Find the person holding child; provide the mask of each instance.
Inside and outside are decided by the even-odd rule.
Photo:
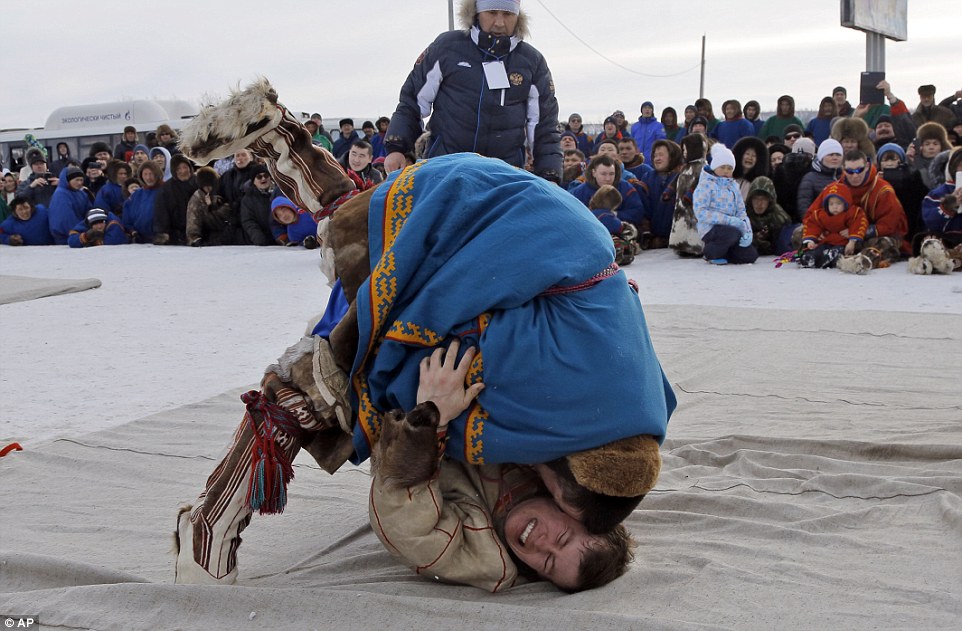
[[[620,220],[615,211],[622,204],[622,196],[614,186],[608,185],[602,185],[588,202],[588,207],[594,215],[602,223],[612,236],[616,254],[615,259],[616,264],[623,266],[631,263],[640,249],[637,243],[638,232],[636,227],[629,222]]]
[[[734,153],[722,144],[718,143],[711,148],[709,165],[703,169],[693,196],[693,206],[697,221],[698,234],[704,243],[703,257],[712,264],[742,264],[753,263],[759,256],[752,244],[754,236],[738,184],[732,177],[735,165]]]
[[[867,218],[861,208],[853,203],[851,189],[840,181],[827,186],[820,197],[820,205],[811,207],[804,217],[802,240],[804,251],[800,256],[798,263],[801,268],[835,268],[841,255],[851,256],[860,249],[869,226]]]

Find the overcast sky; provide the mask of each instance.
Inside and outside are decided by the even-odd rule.
[[[223,96],[232,85],[262,74],[273,83],[282,101],[293,110],[318,111],[325,117],[390,115],[396,107],[398,91],[419,53],[448,25],[447,0],[262,1],[222,0],[145,2],[105,0],[94,4],[53,0],[40,5],[29,2],[3,3],[0,34],[6,71],[0,110],[0,128],[41,126],[56,107],[139,98],[183,99],[196,102],[206,93]],[[838,84],[848,87],[852,102],[857,102],[859,73],[865,69],[865,34],[840,26],[840,0],[782,0],[652,2],[641,0],[521,0],[532,21],[530,42],[544,54],[554,76],[562,119],[575,110],[593,122],[620,108],[633,120],[642,101],[653,100],[657,111],[670,104],[680,111],[698,96],[701,35],[707,35],[705,93],[719,113],[722,100],[759,100],[764,110],[772,110],[779,94],[793,94],[799,109],[812,108]],[[960,0],[909,0],[908,42],[886,41],[887,73],[894,92],[915,108],[919,84],[936,84],[939,100],[962,87],[962,58],[959,53]],[[551,13],[594,49],[620,65],[609,62],[578,41]]]

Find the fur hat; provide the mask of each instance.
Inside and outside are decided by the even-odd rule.
[[[661,458],[658,443],[650,436],[643,435],[625,438],[596,448],[569,455],[567,461],[573,475],[578,484],[594,492],[617,497],[635,497],[646,494],[654,486],[661,468]]]
[[[167,124],[162,124],[157,127],[156,131],[156,135],[159,139],[159,136],[165,133],[171,135],[172,139],[177,139],[177,135],[171,127]]]
[[[108,144],[104,142],[96,142],[92,144],[88,153],[88,156],[93,157],[98,153],[104,152],[112,154],[112,152]]]
[[[942,150],[946,150],[951,148],[948,139],[945,127],[936,122],[928,122],[918,127],[916,134],[916,139],[920,145],[927,140],[937,140],[940,144]]]
[[[749,181],[753,181],[757,177],[768,174],[770,169],[769,153],[766,145],[761,139],[755,136],[746,136],[739,139],[731,149],[735,159],[734,178],[744,178]],[[753,149],[756,156],[755,164],[747,172],[743,167],[743,158],[748,149]]]
[[[610,185],[603,185],[594,193],[589,201],[588,208],[591,210],[599,209],[600,210],[616,210],[621,204],[623,198],[617,189]]]
[[[129,164],[123,161],[115,159],[111,159],[107,164],[105,171],[108,178],[116,183],[117,172],[122,168],[127,170],[129,175],[131,170]]]
[[[131,125],[128,125],[124,127],[124,133],[137,133],[137,131],[135,127]]]
[[[868,126],[863,119],[855,117],[850,117],[846,118],[840,118],[833,124],[830,137],[841,142],[842,140],[847,138],[857,140],[859,149],[867,156],[871,156],[875,155],[875,147],[869,137],[869,130]]]
[[[32,147],[26,151],[26,164],[31,165],[38,162],[42,162],[46,163],[47,160],[43,153],[39,148]]]
[[[931,84],[925,84],[918,87],[918,95],[923,96],[929,95],[934,96],[936,92],[935,86]]]
[[[210,167],[205,166],[197,170],[196,175],[197,186],[201,189],[208,187],[216,188],[219,180],[219,176],[216,170]]]
[[[348,124],[352,127],[354,127],[354,122],[352,118],[344,118],[339,120],[338,127],[343,127],[343,126]]]
[[[652,144],[651,154],[653,155],[656,149],[662,146],[667,148],[669,155],[669,163],[667,169],[668,172],[672,172],[675,170],[682,164],[683,158],[682,150],[680,145],[673,141],[665,139],[659,139]]]
[[[946,181],[955,181],[955,173],[962,171],[962,147],[956,147],[950,152],[945,171]],[[955,182],[955,186],[959,186],[960,182]]]
[[[155,187],[163,182],[164,171],[159,165],[151,160],[146,160],[140,167],[138,171],[138,178],[141,182],[145,182],[142,175],[145,170],[150,170],[155,176],[156,184],[155,182]],[[143,185],[146,189],[146,184]]]
[[[85,223],[88,228],[98,221],[108,221],[108,216],[105,210],[98,208],[94,208],[86,212]]]
[[[707,138],[701,134],[687,134],[681,138],[680,143],[684,150],[684,154],[688,162],[704,159],[707,152]]]
[[[714,170],[722,166],[729,166],[734,169],[736,164],[733,152],[727,148],[723,143],[717,143],[711,147],[710,156],[710,166],[712,170]]]
[[[816,156],[816,160],[820,162],[829,155],[836,154],[842,155],[844,153],[840,142],[832,138],[828,138],[819,145]]]
[[[192,161],[183,154],[176,154],[171,157],[170,162],[170,169],[172,173],[176,171],[177,167],[181,164],[187,164],[193,174],[194,166]]]

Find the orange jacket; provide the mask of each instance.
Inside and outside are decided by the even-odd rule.
[[[818,207],[815,202],[810,207],[803,220],[803,241],[813,241],[818,245],[845,246],[851,239],[864,240],[868,225],[867,217],[860,207],[852,203],[852,195],[850,189],[841,182],[837,181],[825,187],[817,199]],[[826,208],[828,198],[833,196],[841,198],[846,204],[846,210],[836,215],[831,215]],[[848,230],[848,236],[842,236],[842,230]]]

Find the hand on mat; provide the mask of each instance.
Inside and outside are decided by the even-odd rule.
[[[447,349],[437,348],[430,356],[423,359],[420,364],[420,380],[417,395],[417,404],[431,400],[437,407],[440,415],[439,429],[444,428],[452,420],[465,410],[484,388],[484,383],[476,383],[465,389],[465,377],[477,350],[473,347],[469,348],[458,363],[457,356],[460,344],[458,340],[453,340]]]

